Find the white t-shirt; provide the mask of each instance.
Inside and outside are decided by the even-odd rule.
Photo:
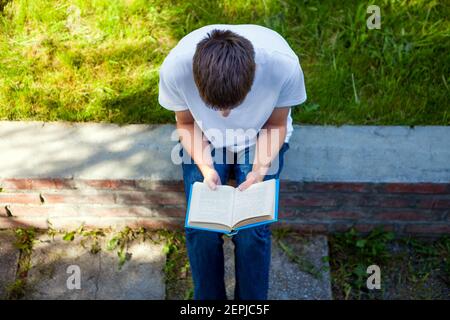
[[[270,29],[256,25],[208,25],[192,32],[182,38],[165,59],[160,69],[159,102],[164,108],[174,111],[181,111],[189,109],[197,124],[215,148],[227,147],[231,151],[237,152],[255,143],[257,134],[270,116],[276,107],[286,107],[298,105],[304,102],[307,98],[302,70],[297,56],[282,36]],[[242,103],[231,111],[228,117],[223,117],[220,112],[209,108],[202,100],[200,96],[194,80],[192,61],[196,48],[197,43],[203,39],[212,29],[230,30],[248,39],[254,47],[256,68],[254,81],[250,91]],[[285,141],[287,142],[293,130],[290,112],[287,121],[287,133]]]

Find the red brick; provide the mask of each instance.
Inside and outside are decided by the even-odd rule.
[[[77,216],[78,214],[77,208],[74,206],[62,206],[54,207],[56,206],[34,205],[10,205],[9,208],[12,213],[13,217],[37,217],[48,218],[52,216]],[[5,208],[0,206],[0,215],[6,215]]]
[[[376,206],[383,207],[398,208],[402,208],[413,206],[415,205],[415,200],[413,199],[395,198],[379,197]]]
[[[8,190],[29,190],[52,189],[74,189],[74,180],[70,179],[50,179],[37,178],[33,179],[0,179],[0,186]]]
[[[294,192],[303,191],[304,189],[304,185],[302,182],[298,182],[285,180],[281,180],[280,183],[280,192]]]
[[[74,204],[72,205],[81,204],[115,204],[115,197],[114,193],[106,193],[108,192],[98,193],[94,194],[90,193],[74,191],[75,192],[63,193],[42,193],[46,204]]]
[[[291,221],[291,222],[283,220],[280,220],[280,221],[274,224],[273,223],[273,228],[289,229],[290,230],[296,231],[302,233],[324,233],[328,230],[325,224],[308,224],[299,222]]]
[[[185,217],[186,209],[183,207],[160,207],[152,208],[140,206],[127,206],[107,208],[108,207],[83,207],[79,208],[79,215],[83,216],[94,217],[126,217],[147,218],[152,217],[156,218],[160,217],[161,218],[170,217],[181,218]]]
[[[305,183],[305,190],[309,191],[318,192],[370,192],[370,184],[366,183],[343,183],[339,182],[327,183],[326,182],[322,183],[317,183]]]
[[[298,210],[294,208],[286,207],[288,208],[282,207],[280,207],[279,210],[278,214],[279,218],[284,219],[284,218],[288,218],[297,217],[298,215]]]
[[[57,189],[72,189],[73,187],[73,180],[69,179],[31,179],[31,188],[35,190]]]
[[[332,223],[328,225],[328,231],[332,233],[335,232],[346,232],[350,230],[354,225],[355,224],[347,223]]]
[[[23,219],[19,218],[4,217],[0,217],[0,229],[21,228],[31,228],[46,229],[49,227],[46,218],[42,217],[34,218],[27,218]]]
[[[336,206],[336,200],[329,197],[322,197],[314,196],[307,194],[296,196],[292,194],[288,196],[280,196],[280,205],[285,206],[307,207],[312,206]]]
[[[329,193],[329,198],[335,199],[337,200],[337,204],[338,206],[349,207],[355,207],[370,206],[372,201],[374,200],[366,197],[362,197],[361,194],[341,193],[340,194],[336,193]]]
[[[395,196],[389,196],[376,194],[372,195],[351,195],[345,196],[341,194],[333,196],[338,200],[338,205],[349,207],[369,207],[392,208],[442,208],[440,209],[450,208],[450,199],[439,199],[427,198],[420,200],[416,197],[430,197],[429,195],[425,195],[415,196],[411,195]]]
[[[417,206],[418,207],[422,208],[435,209],[450,209],[450,199],[436,199],[430,198],[432,199],[423,199],[418,201]]]
[[[157,228],[182,228],[185,214],[185,196],[182,181],[120,180],[36,179],[1,179],[0,184],[6,192],[0,193],[0,228],[17,226],[47,228],[47,220],[51,221],[54,227],[72,226],[74,228],[81,225],[97,227],[122,226]],[[378,226],[384,225],[389,230],[404,228],[406,233],[428,234],[448,233],[450,223],[434,222],[444,218],[450,207],[450,184],[435,184],[431,183],[411,184],[398,183],[394,184],[346,183],[308,183],[289,181],[281,181],[279,222],[274,227],[286,226],[301,232],[315,232],[320,233],[345,231],[352,227],[362,232],[367,232]],[[42,205],[39,196],[39,190],[44,190],[43,195],[47,202]],[[11,210],[14,217],[6,217],[6,204]],[[28,192],[8,192],[10,190],[19,190]],[[416,224],[421,221],[425,223]]]
[[[184,192],[184,185],[182,181],[161,181],[141,180],[137,180],[136,183],[137,190],[141,189],[144,190],[163,192],[169,191],[170,192]]]
[[[439,219],[439,215],[433,212],[426,210],[415,210],[411,211],[380,211],[376,212],[376,211],[372,213],[374,220],[387,220],[408,221],[422,221],[437,220]]]
[[[185,194],[178,192],[153,192],[149,191],[145,192],[141,191],[112,191],[103,190],[94,192],[84,191],[71,191],[48,193],[42,193],[46,204],[60,204],[64,203],[69,204],[102,204],[109,205],[117,203],[120,204],[165,205],[185,205]]]
[[[338,210],[334,210],[332,211],[328,211],[319,213],[322,218],[335,219],[359,219],[363,217],[363,215],[361,211],[350,211]]]
[[[448,193],[448,184],[422,183],[392,183],[384,185],[384,191],[390,193],[418,193],[433,194]]]
[[[79,181],[79,186],[84,186],[99,189],[105,189],[124,190],[135,189],[136,185],[135,180],[83,180]]]
[[[366,233],[370,232],[376,228],[380,228],[385,231],[387,232],[391,232],[395,231],[395,225],[389,224],[370,224],[358,223],[352,226],[357,230],[355,231]]]
[[[376,228],[380,228],[385,231],[393,231],[395,230],[395,226],[390,224],[381,224],[359,223],[333,223],[335,224],[330,224],[329,229],[330,232],[346,232],[353,228],[357,231],[363,233],[368,233],[375,229]]]
[[[425,224],[417,225],[413,224],[415,225],[406,225],[404,231],[404,232],[414,234],[450,234],[450,224]]]
[[[7,190],[27,189],[31,189],[31,180],[29,179],[1,179],[0,182],[0,187],[1,187]]]
[[[415,203],[415,199],[409,199],[402,197],[388,197],[377,194],[370,194],[372,195],[364,194],[349,195],[340,194],[335,196],[338,200],[338,204],[342,206],[349,207],[387,207],[398,208],[414,206]]]
[[[116,203],[121,204],[142,204],[165,205],[181,205],[185,204],[185,194],[180,192],[146,192],[134,191],[130,192],[122,191],[116,193]]]
[[[318,209],[311,210],[307,210],[288,208],[281,208],[279,213],[281,218],[290,219],[296,218],[300,218],[304,220],[316,219],[325,220],[331,220],[354,219],[359,219],[363,217],[363,212],[361,211],[339,210],[335,210],[325,211]]]
[[[1,194],[0,192],[0,206],[4,206],[8,204],[39,204],[41,203],[40,199],[39,194],[35,193],[6,193],[2,192]]]

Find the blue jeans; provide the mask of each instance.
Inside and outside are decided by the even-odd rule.
[[[236,278],[235,293],[235,300],[263,300],[267,299],[269,280],[269,272],[271,253],[271,232],[268,224],[244,229],[231,237],[235,247],[235,274]],[[194,299],[198,300],[215,299],[226,299],[224,279],[223,233],[186,228],[186,242],[194,285]],[[238,185],[244,181],[247,175],[252,169],[248,147],[244,152],[244,161],[236,161],[237,154],[234,153],[234,163],[229,164],[224,161],[215,161],[214,166],[223,184],[227,183],[230,173],[233,172]],[[187,199],[192,184],[197,181],[203,181],[203,177],[196,164],[188,157],[190,161],[183,161],[182,166],[185,192]],[[288,143],[284,143],[279,153],[277,170],[265,176],[264,180],[279,178],[283,165],[284,154],[289,148]],[[220,150],[225,158],[227,154],[226,149]],[[213,150],[213,154],[218,150]]]

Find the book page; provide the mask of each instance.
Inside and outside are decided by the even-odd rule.
[[[236,189],[235,192],[233,224],[243,220],[261,216],[274,214],[274,210],[276,187],[276,182],[274,178],[263,182],[254,184],[247,189],[243,191]]]
[[[217,190],[211,190],[205,183],[195,182],[192,187],[192,192],[190,204],[188,221],[211,223],[216,223],[231,226],[232,218],[233,200],[234,188],[230,186],[217,186]]]

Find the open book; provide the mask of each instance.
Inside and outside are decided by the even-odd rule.
[[[258,225],[277,221],[278,211],[278,203],[279,179],[272,179],[259,183],[253,184],[247,189],[243,191],[228,185],[223,185],[217,186],[216,190],[211,190],[205,183],[195,182],[192,186],[190,192],[186,217],[185,227],[201,229],[226,233],[233,233],[241,229],[251,227]]]

